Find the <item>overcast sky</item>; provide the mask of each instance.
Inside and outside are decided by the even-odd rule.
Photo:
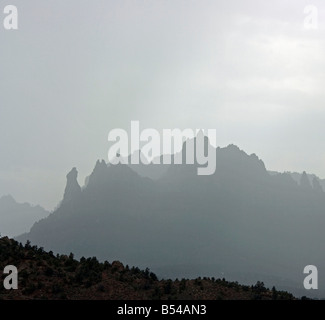
[[[256,153],[264,162],[268,170],[308,172],[325,178],[325,4],[323,0],[316,0],[311,3],[318,7],[318,30],[304,29],[304,8],[311,2],[303,0],[229,0],[225,1],[193,0],[91,0],[12,0],[8,2],[17,6],[19,14],[19,31],[6,31],[0,26],[0,195],[11,193],[18,201],[26,201],[52,209],[62,199],[67,173],[74,165],[78,168],[80,185],[92,170],[97,159],[106,159],[109,146],[107,139],[108,132],[115,127],[129,129],[131,120],[139,120],[142,128],[215,128],[217,132],[217,144],[222,147],[234,143],[248,153]],[[7,2],[0,1],[1,13]]]

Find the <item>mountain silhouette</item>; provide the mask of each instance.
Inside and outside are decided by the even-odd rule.
[[[139,175],[126,164],[108,165],[103,161],[98,161],[84,188],[78,189],[76,168],[68,175],[64,198],[59,208],[48,217],[34,224],[29,233],[17,237],[18,241],[24,242],[28,240],[49,250],[61,253],[75,252],[76,256],[95,256],[102,260],[118,260],[128,264],[151,269],[160,276],[169,277],[225,276],[229,279],[251,284],[262,278],[265,283],[301,295],[306,295],[303,285],[303,270],[306,265],[314,264],[320,269],[325,267],[325,256],[321,254],[321,245],[325,238],[322,227],[325,223],[325,195],[321,188],[306,185],[306,176],[302,185],[296,182],[289,173],[268,173],[264,164],[255,154],[249,155],[234,145],[216,149],[209,145],[216,154],[216,172],[209,176],[197,176],[197,165],[175,164],[168,165],[159,179],[154,180]],[[319,290],[316,294],[325,296],[324,291]],[[182,152],[187,148],[185,143]]]
[[[49,212],[39,206],[32,206],[27,203],[17,203],[11,195],[7,195],[0,198],[0,234],[3,236],[7,236],[11,237],[16,236],[25,232],[29,231],[33,224],[37,221],[44,218],[49,215]]]

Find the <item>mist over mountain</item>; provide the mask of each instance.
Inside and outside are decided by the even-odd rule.
[[[29,231],[35,222],[48,216],[49,212],[39,206],[33,206],[27,203],[17,203],[11,195],[7,195],[0,198],[0,234],[3,236],[7,236],[11,237],[16,236],[25,232]]]
[[[21,242],[28,240],[48,250],[63,253],[75,252],[76,256],[95,256],[102,260],[118,260],[130,265],[148,267],[160,276],[173,277],[221,276],[244,283],[253,283],[262,279],[266,284],[290,291],[298,295],[309,295],[303,287],[303,268],[312,263],[320,269],[325,269],[325,257],[321,253],[322,244],[325,239],[323,228],[325,221],[325,194],[316,182],[307,185],[305,173],[297,183],[290,173],[268,173],[264,164],[255,154],[249,155],[234,145],[216,149],[209,145],[216,154],[216,172],[210,176],[197,176],[197,165],[173,164],[162,170],[161,177],[155,180],[139,175],[126,164],[108,165],[103,161],[98,161],[84,188],[80,188],[75,167],[67,176],[67,183],[62,203],[50,216],[34,224],[29,233],[16,237]],[[320,290],[312,295],[325,296],[324,291]],[[320,279],[319,288],[325,288],[325,283]],[[145,170],[145,165],[141,165],[141,170]],[[185,144],[182,152],[185,154]]]

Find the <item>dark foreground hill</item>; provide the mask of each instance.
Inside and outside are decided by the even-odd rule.
[[[270,290],[265,288],[263,283],[259,282],[252,286],[243,286],[235,282],[211,278],[199,278],[191,280],[186,279],[178,280],[158,280],[155,274],[147,270],[141,270],[136,267],[130,268],[117,261],[100,263],[96,258],[82,258],[78,261],[74,259],[73,254],[68,255],[58,255],[54,256],[52,252],[46,253],[44,249],[32,246],[28,242],[24,245],[6,237],[0,239],[0,267],[1,273],[6,265],[15,265],[18,270],[18,290],[6,290],[0,283],[0,299],[13,299],[17,300],[24,299],[78,299],[135,300],[169,299],[210,300],[228,300],[233,299],[250,300],[254,299],[263,300],[290,300],[295,299],[292,294],[282,291],[278,291],[274,288]]]

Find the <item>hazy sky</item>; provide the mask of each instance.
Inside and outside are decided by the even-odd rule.
[[[225,1],[191,0],[86,0],[10,0],[9,4],[17,5],[19,14],[19,31],[5,31],[2,25],[3,13],[0,20],[0,195],[11,193],[18,201],[26,201],[52,209],[62,197],[67,173],[74,165],[78,168],[80,185],[91,171],[98,158],[107,159],[108,144],[107,133],[115,127],[129,129],[131,120],[139,120],[142,128],[217,128],[217,144],[224,147],[232,142],[248,153],[255,153],[265,162],[267,169],[282,171],[307,171],[325,178],[325,6],[324,0],[316,0],[311,3],[318,7],[318,30],[304,29],[304,8],[311,2],[303,0],[229,0]],[[0,1],[1,13],[8,1]]]

